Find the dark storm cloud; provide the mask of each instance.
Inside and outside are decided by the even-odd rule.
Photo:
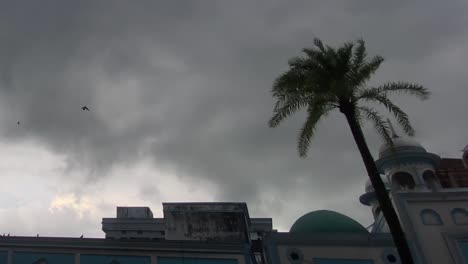
[[[376,81],[400,79],[421,82],[435,91],[432,103],[414,105],[415,100],[401,100],[403,106],[413,118],[424,139],[435,139],[441,130],[433,118],[441,118],[450,111],[454,112],[442,122],[457,124],[465,117],[459,106],[467,92],[459,88],[468,81],[466,76],[457,70],[466,66],[467,56],[463,48],[468,39],[465,32],[467,4],[461,1],[447,3],[438,1],[395,1],[383,4],[366,1],[294,1],[241,2],[237,1],[196,2],[112,1],[67,1],[16,2],[2,4],[0,19],[1,132],[5,140],[17,141],[29,138],[41,141],[53,150],[68,157],[70,169],[87,167],[97,178],[114,164],[131,163],[149,154],[159,166],[174,170],[192,183],[202,176],[220,186],[221,199],[249,201],[258,213],[267,215],[271,207],[296,213],[329,205],[337,209],[366,211],[354,202],[335,202],[336,194],[346,187],[354,191],[345,200],[356,201],[365,177],[364,169],[343,118],[337,114],[323,121],[307,159],[299,159],[295,149],[295,139],[303,118],[301,114],[274,130],[266,127],[274,103],[269,93],[272,82],[277,75],[286,69],[288,58],[295,56],[317,36],[330,43],[335,44],[363,37],[368,43],[370,52],[382,54],[388,61],[377,76]],[[288,197],[304,194],[305,205],[288,205]],[[379,140],[368,128],[369,141],[375,153]],[[446,144],[452,147],[460,143],[462,133],[453,128],[455,141]],[[435,110],[434,104],[445,105],[452,102],[446,110]],[[454,153],[442,145],[434,145],[438,151]],[[91,112],[80,111],[82,105],[90,106]],[[458,130],[466,128],[466,124],[460,124]],[[16,120],[21,120],[21,127],[16,126]],[[146,186],[141,192],[148,193]]]

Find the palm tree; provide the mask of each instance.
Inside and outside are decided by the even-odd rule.
[[[392,144],[389,128],[390,124],[375,110],[364,103],[380,104],[393,114],[397,122],[406,134],[413,135],[414,131],[409,121],[407,114],[398,107],[389,99],[389,95],[396,93],[415,96],[423,100],[428,98],[430,94],[426,88],[416,84],[401,82],[389,82],[377,87],[368,87],[366,83],[383,62],[383,58],[379,56],[368,58],[364,41],[359,39],[356,43],[346,43],[337,49],[323,44],[320,39],[315,39],[313,48],[302,49],[306,56],[293,58],[288,63],[290,68],[275,80],[272,90],[273,97],[277,100],[274,110],[274,114],[269,123],[270,127],[276,127],[286,118],[300,110],[305,110],[307,114],[306,120],[298,136],[297,143],[298,151],[301,157],[305,157],[311,140],[317,127],[319,120],[327,116],[332,110],[337,109],[345,116],[363,160],[369,177],[375,192],[382,211],[388,225],[402,262],[406,264],[413,263],[411,253],[404,233],[373,158],[368,147],[361,128],[362,122],[366,120],[372,121],[377,131],[387,143]]]

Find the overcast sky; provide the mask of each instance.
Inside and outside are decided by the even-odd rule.
[[[298,217],[310,211],[321,209],[338,210],[366,226],[372,223],[370,209],[358,203],[366,178],[365,170],[344,118],[337,113],[322,122],[306,159],[299,158],[296,149],[296,136],[305,116],[300,113],[274,130],[266,126],[275,103],[269,92],[274,78],[287,69],[287,59],[300,54],[302,48],[311,46],[314,36],[333,46],[364,37],[370,53],[383,55],[386,60],[371,83],[399,80],[421,83],[433,92],[431,100],[422,103],[409,97],[395,100],[408,112],[417,131],[417,139],[431,152],[447,157],[459,157],[461,149],[468,143],[466,109],[468,77],[468,3],[463,0],[379,1],[353,0],[333,1],[287,0],[249,1],[16,1],[0,1],[0,228],[0,234],[33,235],[102,237],[101,217],[115,217],[115,206],[150,206],[157,217],[162,217],[162,202],[191,201],[246,201],[252,217],[272,217],[275,228],[286,232]],[[376,157],[380,141],[370,125],[364,129],[371,149]],[[90,112],[79,109],[84,105],[89,106]]]

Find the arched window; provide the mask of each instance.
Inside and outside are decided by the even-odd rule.
[[[394,188],[402,190],[410,190],[415,188],[415,182],[411,174],[404,172],[398,172],[392,175],[392,184]]]
[[[468,225],[468,211],[462,208],[454,208],[451,213],[452,217],[454,223],[458,225]]]
[[[423,224],[428,225],[443,225],[443,222],[439,214],[435,211],[431,209],[425,209],[421,211],[420,216],[423,223]]]
[[[439,188],[440,184],[435,174],[432,170],[425,170],[422,176],[426,186],[430,189],[435,191],[436,190]]]

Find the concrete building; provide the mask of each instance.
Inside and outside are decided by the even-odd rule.
[[[405,231],[414,255],[420,263],[468,263],[468,242],[464,241],[468,238],[468,191],[467,187],[468,173],[467,167],[461,165],[466,164],[463,159],[468,158],[466,147],[461,159],[442,159],[436,155],[428,152],[417,142],[412,140],[394,136],[394,146],[385,145],[380,149],[379,158],[376,162],[390,190],[392,199]],[[388,228],[375,200],[372,187],[366,185],[366,194],[360,197],[362,203],[371,206],[374,213],[375,223],[372,232],[377,233],[388,233]]]
[[[422,145],[411,139],[393,135],[393,145],[384,144],[380,149],[377,164],[403,226],[416,262],[422,264],[468,263],[468,147],[464,149],[461,159],[447,159],[426,151]],[[289,232],[268,234],[264,241],[268,263],[287,263],[298,264],[302,263],[325,264],[380,264],[401,263],[392,241],[387,224],[384,219],[372,186],[368,180],[365,185],[365,192],[359,199],[361,203],[369,207],[375,220],[373,225],[368,230],[352,219],[336,212],[324,211],[317,211],[306,214],[295,222]]]
[[[78,238],[27,237],[4,236],[0,238],[0,264],[45,264],[150,264],[215,263],[238,264],[262,262],[262,246],[258,243],[266,233],[274,232],[271,218],[250,218],[247,208],[246,203],[163,203],[164,218],[153,218],[153,212],[147,207],[117,207],[117,213],[116,218],[102,218],[102,228],[106,237],[102,239]]]
[[[147,207],[117,207],[116,218],[102,218],[102,229],[106,235],[103,239],[0,236],[0,264],[27,264],[31,263],[68,264],[179,264],[185,263],[198,264],[226,263],[231,264],[283,264],[396,264],[400,262],[371,184],[367,182],[364,187],[364,194],[359,197],[359,202],[368,207],[375,220],[371,227],[365,228],[353,219],[337,212],[322,210],[307,213],[298,219],[288,232],[277,232],[273,227],[272,218],[250,218],[246,203],[163,203],[163,218],[154,218],[151,210]],[[468,263],[468,147],[464,151],[461,159],[446,159],[429,152],[416,141],[394,135],[392,145],[383,145],[380,149],[377,164],[408,238],[412,252],[418,264],[457,264]]]

